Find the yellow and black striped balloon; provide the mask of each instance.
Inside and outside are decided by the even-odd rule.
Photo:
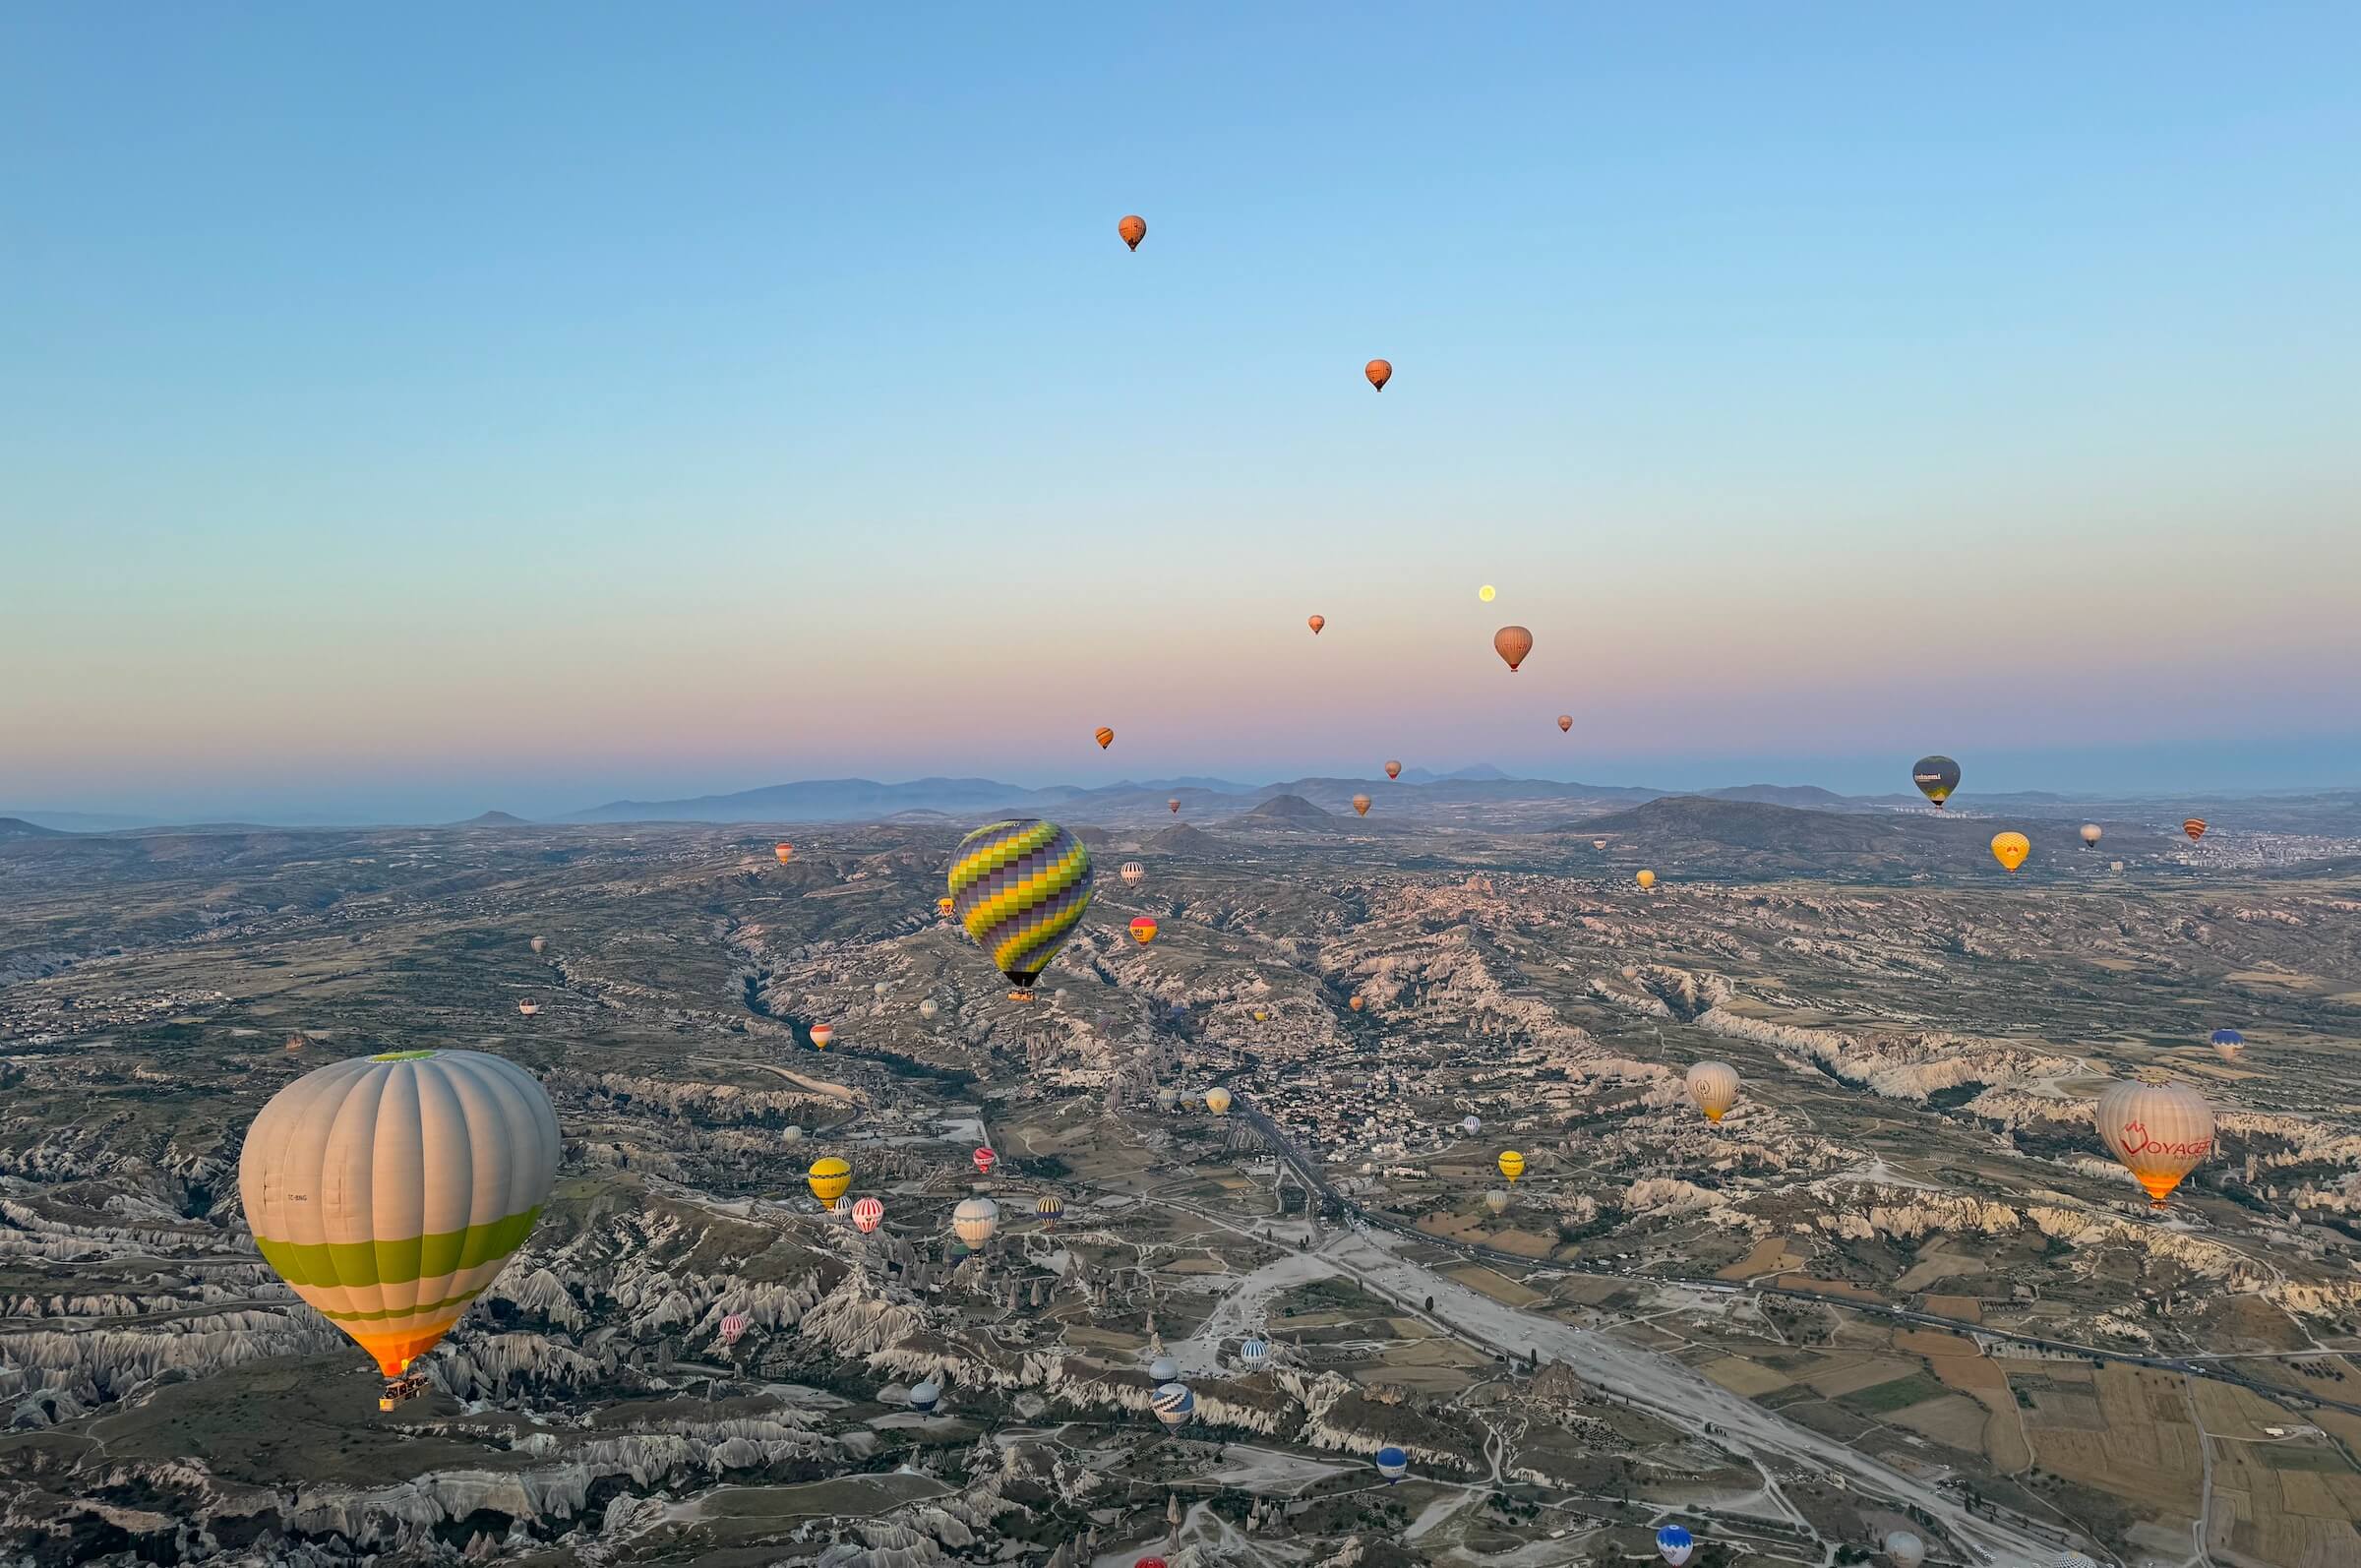
[[[1093,896],[1093,873],[1088,849],[1071,833],[1049,820],[1019,819],[993,823],[975,830],[963,840],[946,877],[954,917],[1014,987],[1028,990],[1079,923]]]

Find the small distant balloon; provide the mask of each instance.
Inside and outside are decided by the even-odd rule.
[[[1373,389],[1381,392],[1386,384],[1390,381],[1393,371],[1389,361],[1380,358],[1370,360],[1364,368],[1364,375]]]
[[[1208,1111],[1215,1116],[1226,1116],[1233,1103],[1233,1095],[1227,1088],[1217,1086],[1209,1090],[1205,1098]]]
[[[2131,1172],[2149,1195],[2151,1207],[2160,1209],[2184,1177],[2213,1152],[2215,1115],[2202,1094],[2186,1084],[2151,1084],[2134,1081],[2115,1084],[2100,1094],[2093,1111],[2094,1123],[2106,1147]]]
[[[930,1413],[936,1409],[941,1397],[942,1390],[939,1384],[932,1379],[926,1379],[910,1388],[907,1398],[912,1408],[922,1414]]]
[[[1158,1419],[1169,1428],[1177,1428],[1186,1423],[1192,1417],[1194,1408],[1193,1393],[1184,1385],[1178,1382],[1168,1382],[1157,1388],[1151,1397],[1151,1407]]]
[[[1358,994],[1351,996],[1348,1004],[1351,1010],[1359,1012],[1364,1008],[1364,998]]]
[[[880,1001],[884,1000],[890,993],[890,983],[880,980],[873,985],[873,997]]]
[[[546,936],[536,935],[530,939],[530,948],[533,953],[540,954],[546,950],[547,942]]]
[[[952,1229],[959,1239],[972,1249],[980,1249],[997,1231],[999,1212],[997,1204],[990,1198],[971,1197],[958,1204],[953,1212]]]
[[[1651,890],[1657,883],[1657,874],[1651,870],[1643,869],[1636,873],[1635,879],[1638,885],[1644,890]]]
[[[791,862],[795,853],[793,844],[785,842],[780,842],[774,845],[774,855],[778,864],[785,865]]]
[[[527,1000],[519,1000],[517,1007],[519,1014],[526,1017],[534,1016],[538,1010],[538,1002]]]
[[[1180,801],[1177,798],[1168,799],[1168,808],[1171,813],[1177,814],[1180,807]]]
[[[1123,864],[1120,869],[1120,876],[1125,884],[1135,886],[1144,879],[1146,873],[1143,863],[1131,861]]]
[[[2008,872],[2015,873],[2029,855],[2030,843],[2025,834],[2013,831],[2005,831],[1994,836],[1990,844],[1990,851],[1997,862]]]
[[[1402,765],[1398,759],[1388,759],[1384,765],[1384,770],[1389,779],[1398,779],[1401,773]]]
[[[813,1044],[816,1049],[824,1051],[834,1039],[836,1031],[832,1025],[823,1023],[813,1026],[810,1032]]]
[[[945,919],[950,918],[954,905],[954,900],[948,895],[938,898],[938,914]]]
[[[1897,1568],[1919,1568],[1925,1557],[1925,1544],[1916,1535],[1906,1531],[1898,1531],[1888,1535],[1884,1541],[1885,1552]]]
[[[1514,674],[1535,646],[1533,635],[1526,628],[1512,625],[1500,628],[1495,633],[1493,643],[1495,650]]]
[[[849,1196],[838,1196],[830,1207],[830,1215],[839,1222],[850,1223],[854,1216],[855,1205]]]
[[[1495,589],[1493,585],[1487,583],[1481,586],[1478,591],[1479,600],[1487,604],[1495,599]]]
[[[1045,1226],[1052,1225],[1063,1215],[1064,1207],[1061,1198],[1053,1193],[1045,1193],[1038,1198],[1035,1207],[1036,1216]]]
[[[1556,721],[1561,733],[1570,732],[1573,722],[1572,715],[1560,713]]]
[[[808,1171],[807,1181],[815,1197],[823,1204],[831,1204],[846,1192],[852,1179],[852,1169],[848,1162],[838,1157],[829,1156],[814,1162]]]
[[[724,1316],[719,1326],[719,1337],[724,1347],[734,1347],[751,1327],[751,1319],[746,1313],[731,1313]]]
[[[1928,800],[1941,810],[1961,780],[1960,765],[1950,757],[1937,754],[1922,757],[1912,767],[1912,782]]]
[[[1352,803],[1359,815],[1365,817],[1371,804],[1371,798],[1364,794],[1358,794],[1353,797]]]
[[[1258,1023],[1267,1022],[1267,1012],[1257,1008],[1253,1013],[1254,1020]]]
[[[1119,219],[1118,230],[1119,236],[1124,241],[1128,249],[1135,252],[1146,234],[1146,225],[1143,218],[1135,214],[1128,214]]]
[[[1521,1177],[1527,1168],[1527,1159],[1521,1152],[1514,1150],[1504,1150],[1497,1157],[1497,1165],[1503,1176],[1512,1184]]]
[[[1320,633],[1325,624],[1325,616],[1318,614],[1308,616],[1306,624],[1315,636]]]
[[[997,1152],[988,1145],[982,1145],[974,1149],[971,1156],[973,1163],[981,1176],[988,1177],[998,1160]]]
[[[2096,847],[2103,835],[2103,829],[2098,823],[2084,823],[2080,830],[2080,837],[2086,850]]]
[[[1134,918],[1129,924],[1129,932],[1135,942],[1144,947],[1154,940],[1159,931],[1158,923],[1151,917],[1143,916]]]
[[[2225,1062],[2236,1062],[2246,1050],[2245,1038],[2239,1030],[2223,1028],[2212,1032],[2210,1038],[2210,1044]]]
[[[852,1219],[857,1229],[864,1235],[875,1233],[881,1225],[884,1212],[881,1202],[874,1197],[864,1197],[853,1206]]]
[[[1740,1083],[1739,1074],[1728,1063],[1718,1061],[1702,1061],[1692,1065],[1684,1076],[1684,1086],[1693,1102],[1709,1120],[1718,1123],[1735,1103]]]
[[[923,1020],[932,1021],[939,1014],[939,1005],[933,996],[921,1000],[918,1011]]]
[[[1115,737],[1115,733],[1111,727],[1101,726],[1095,732],[1095,739],[1103,751],[1110,748]]]
[[[1250,1336],[1241,1342],[1239,1355],[1243,1369],[1250,1373],[1258,1369],[1267,1362],[1270,1353],[1270,1347],[1267,1341],[1257,1336]]]
[[[2190,817],[2183,822],[2183,830],[2193,843],[2201,840],[2208,829],[2208,823],[2204,818]]]
[[[1387,1445],[1380,1448],[1373,1457],[1374,1465],[1381,1477],[1390,1482],[1398,1482],[1407,1473],[1409,1466],[1409,1456],[1403,1448],[1395,1445]]]
[[[1507,1190],[1500,1188],[1491,1188],[1484,1193],[1483,1202],[1488,1211],[1496,1216],[1504,1213],[1510,1204],[1510,1195]]]

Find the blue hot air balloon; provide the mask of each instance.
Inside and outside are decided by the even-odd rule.
[[[1177,1429],[1187,1422],[1193,1415],[1194,1405],[1193,1393],[1184,1385],[1176,1381],[1163,1384],[1152,1394],[1151,1407],[1158,1419],[1169,1428]]]
[[[1388,1445],[1379,1449],[1373,1459],[1378,1472],[1389,1483],[1398,1482],[1407,1473],[1410,1464],[1407,1452],[1399,1446]]]
[[[921,1413],[931,1412],[937,1407],[941,1395],[940,1385],[932,1379],[922,1381],[910,1389],[908,1399],[913,1409]]]
[[[2242,1033],[2234,1029],[2223,1028],[2213,1031],[2210,1038],[2210,1044],[2225,1061],[2235,1061],[2243,1053],[2246,1044]]]
[[[1242,1342],[1240,1349],[1240,1362],[1248,1373],[1261,1369],[1269,1357],[1270,1350],[1268,1342],[1258,1337],[1249,1337]]]
[[[1689,1530],[1677,1525],[1669,1525],[1658,1530],[1656,1540],[1659,1551],[1670,1568],[1682,1568],[1694,1550],[1694,1539]]]

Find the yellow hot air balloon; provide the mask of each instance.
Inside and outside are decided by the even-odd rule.
[[[1726,1063],[1719,1061],[1701,1061],[1691,1066],[1685,1075],[1684,1085],[1691,1099],[1710,1120],[1718,1123],[1734,1104],[1737,1097],[1740,1080],[1737,1071]]]
[[[954,904],[954,899],[946,895],[938,900],[938,915],[946,919],[951,915]]]
[[[1143,218],[1135,214],[1127,214],[1120,219],[1118,227],[1119,236],[1125,242],[1128,249],[1135,252],[1146,235],[1147,229]]]
[[[1651,870],[1643,869],[1636,873],[1635,881],[1644,890],[1652,890],[1658,879],[1656,874]]]
[[[1533,634],[1524,627],[1511,625],[1500,628],[1495,633],[1493,644],[1496,652],[1508,666],[1512,674],[1517,671],[1534,646]]]
[[[1477,590],[1481,602],[1488,603],[1494,601],[1496,589],[1490,584],[1483,584]]]
[[[1267,1014],[1264,1010],[1258,1009],[1252,1014],[1257,1023],[1267,1022]]]
[[[244,1140],[238,1177],[248,1223],[263,1257],[299,1296],[370,1353],[391,1382],[439,1342],[525,1240],[550,1194],[562,1148],[557,1116],[540,1085],[520,1067],[498,1056],[466,1051],[417,1050],[345,1060],[321,1067],[281,1089],[258,1114]],[[384,1408],[413,1390],[389,1388]]]
[[[2093,1112],[2097,1131],[2112,1154],[2126,1166],[2149,1193],[2152,1207],[2161,1208],[2184,1177],[2213,1152],[2215,1115],[2199,1091],[2187,1085],[2129,1082],[2112,1085],[2100,1095]]]
[[[831,1204],[846,1193],[852,1181],[852,1169],[848,1162],[838,1157],[830,1156],[815,1161],[809,1169],[807,1178],[811,1191],[822,1204]]]
[[[1520,1152],[1512,1149],[1501,1152],[1497,1160],[1498,1169],[1506,1179],[1513,1184],[1524,1173],[1527,1166],[1526,1157]]]
[[[1352,803],[1359,815],[1365,816],[1371,803],[1370,797],[1364,794],[1358,794],[1353,797]]]
[[[1233,1104],[1233,1097],[1228,1089],[1217,1086],[1207,1092],[1205,1099],[1208,1110],[1215,1116],[1225,1116]]]
[[[2009,873],[2015,873],[2029,854],[2030,845],[2026,835],[2013,831],[2005,831],[1994,836],[1990,843],[1990,851],[1997,862]]]

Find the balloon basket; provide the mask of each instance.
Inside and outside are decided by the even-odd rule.
[[[409,1373],[385,1381],[378,1404],[381,1413],[391,1413],[398,1406],[422,1394],[427,1386],[423,1373]]]
[[[1032,1002],[1035,998],[1035,993],[1031,990],[1019,989],[1008,992],[1008,1000],[1020,1002]]]

